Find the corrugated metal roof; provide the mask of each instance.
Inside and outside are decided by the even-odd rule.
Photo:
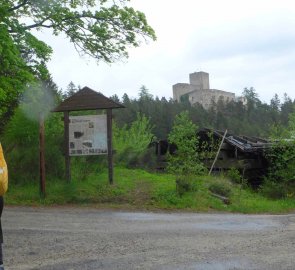
[[[102,94],[93,90],[88,87],[85,87],[80,90],[57,106],[53,111],[54,112],[74,111],[85,110],[107,109],[124,108],[126,108],[124,106],[106,97]]]
[[[255,137],[245,136],[238,136],[233,134],[227,133],[224,141],[229,144],[239,149],[243,152],[255,152],[264,150],[273,146],[273,142],[270,141],[265,139]],[[213,132],[213,134],[220,138],[222,138],[224,134],[224,132],[223,131],[213,130],[205,128],[201,130],[200,129],[199,133],[202,132],[208,133]]]

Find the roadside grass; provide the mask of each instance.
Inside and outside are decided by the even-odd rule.
[[[70,204],[79,205],[89,205],[99,207],[144,210],[175,210],[204,212],[221,211],[226,212],[249,213],[284,213],[295,210],[295,200],[291,198],[278,200],[271,200],[264,197],[259,193],[230,182],[225,176],[196,176],[193,182],[193,191],[186,192],[181,197],[177,194],[176,189],[175,176],[164,173],[153,173],[138,169],[128,169],[120,167],[116,167],[114,171],[114,184],[109,186],[107,169],[100,169],[86,174],[84,170],[82,177],[77,170],[73,172],[72,180],[69,184],[65,181],[57,179],[48,179],[46,185],[46,198],[40,198],[38,181],[19,185],[10,184],[9,190],[6,196],[6,203],[10,205],[29,205],[33,206],[48,205],[66,205]],[[229,198],[230,203],[226,204],[221,200],[213,196],[209,189],[210,185],[217,182],[229,187],[231,192]]]

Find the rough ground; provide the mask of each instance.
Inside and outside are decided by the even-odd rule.
[[[21,270],[34,269],[38,270],[105,269],[200,269],[204,270],[235,269],[295,269],[295,214],[278,216],[262,215],[204,214],[182,213],[161,213],[106,211],[89,208],[32,208],[6,207],[2,219],[4,234],[4,251],[6,270]]]

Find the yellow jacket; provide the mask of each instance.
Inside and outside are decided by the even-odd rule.
[[[0,142],[0,196],[3,196],[6,192],[8,188],[8,171],[6,162],[4,156],[2,147]]]

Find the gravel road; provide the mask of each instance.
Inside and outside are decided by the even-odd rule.
[[[126,269],[158,269],[162,270],[195,269],[207,270],[234,269],[290,269],[295,270],[295,215],[246,215],[222,214],[168,213],[132,212],[100,210],[92,208],[75,208],[69,207],[47,208],[5,207],[2,219],[4,235],[4,251],[6,270],[51,270]]]

